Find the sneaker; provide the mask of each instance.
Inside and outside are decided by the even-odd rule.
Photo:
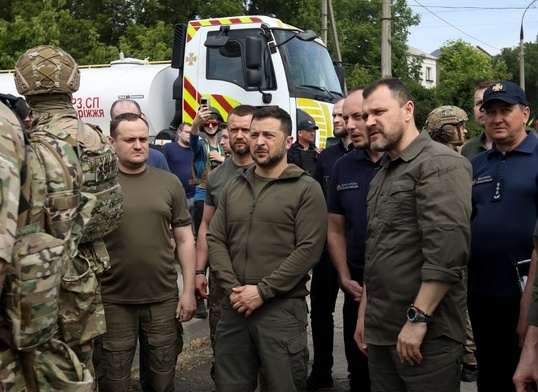
[[[202,298],[198,299],[196,299],[196,302],[197,308],[195,312],[195,318],[207,318],[208,316],[208,312],[205,304],[205,300]]]
[[[306,382],[307,390],[309,392],[313,391],[317,391],[328,390],[333,389],[333,385],[334,386],[332,377],[330,375],[326,376],[321,376],[312,372],[308,377]]]
[[[466,382],[476,382],[477,380],[477,373],[478,373],[476,365],[470,365],[464,364],[462,368],[461,379],[461,381]]]

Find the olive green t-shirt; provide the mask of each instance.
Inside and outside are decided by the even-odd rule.
[[[225,162],[209,173],[206,183],[206,194],[204,204],[211,206],[218,207],[218,201],[223,188],[229,180],[240,175],[239,169],[246,169],[254,165],[253,162],[244,166],[240,166],[236,165],[232,158],[228,158]]]
[[[125,304],[138,304],[160,302],[178,296],[177,277],[171,243],[169,226],[174,227],[191,225],[191,218],[186,205],[186,198],[183,186],[175,175],[146,165],[144,173],[132,175],[119,172],[119,179],[124,198],[124,215],[118,228],[104,238],[110,257],[111,268],[101,275],[102,294],[103,300],[107,302]]]

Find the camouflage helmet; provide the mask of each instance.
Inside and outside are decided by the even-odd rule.
[[[431,111],[429,114],[425,124],[425,128],[431,136],[433,140],[444,143],[448,143],[453,139],[454,133],[453,127],[443,127],[446,125],[456,125],[464,122],[468,120],[468,115],[464,110],[456,106],[447,105],[438,107]]]
[[[28,50],[20,57],[16,65],[14,78],[17,90],[23,96],[43,94],[62,93],[71,93],[79,90],[80,80],[80,73],[77,64],[70,54],[61,49],[47,45],[42,45]]]

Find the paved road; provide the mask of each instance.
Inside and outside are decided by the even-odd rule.
[[[212,355],[209,340],[209,331],[207,319],[194,319],[184,325],[184,352],[180,355],[176,377],[176,391],[193,392],[213,392],[213,384],[209,374]],[[347,373],[342,334],[343,330],[343,320],[341,312],[337,310],[334,316],[335,322],[334,357],[333,377],[335,384],[333,391],[341,392],[348,391]],[[461,392],[477,392],[476,383],[465,383],[461,382]],[[133,367],[132,391],[138,390],[138,375],[137,368],[137,362]],[[344,296],[341,291],[338,297],[336,309],[342,309]],[[309,351],[313,352],[310,332],[309,328]]]

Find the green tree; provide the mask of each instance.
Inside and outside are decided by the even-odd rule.
[[[407,80],[406,84],[412,96],[415,107],[414,113],[416,126],[419,130],[423,127],[430,112],[437,107],[443,104],[438,95],[438,92],[436,88],[425,88],[421,83],[414,80]]]
[[[162,21],[158,21],[154,27],[148,27],[137,25],[132,25],[126,30],[126,34],[120,38],[120,42],[119,46],[126,55],[134,58],[147,59],[150,61],[170,59],[172,50],[172,27],[166,24]]]
[[[510,78],[510,74],[505,62],[499,60],[495,66],[492,58],[480,50],[474,47],[470,44],[461,40],[452,40],[446,42],[440,49],[440,55],[438,61],[440,69],[440,73],[439,94],[444,103],[458,106],[462,106],[471,104],[473,100],[474,88],[480,81],[494,79],[501,79]]]
[[[321,0],[250,0],[248,6],[248,14],[253,15],[262,15],[273,14],[284,22],[297,27],[303,30],[313,30],[319,34],[321,30]]]
[[[201,18],[225,17],[230,16],[239,16],[243,15],[247,13],[244,2],[241,0],[212,0],[203,2],[199,8],[198,16]]]
[[[535,42],[528,42],[524,43],[525,59],[525,90],[527,99],[532,111],[533,116],[538,114],[538,36]],[[512,81],[519,83],[520,78],[519,59],[519,48],[504,48],[499,55],[494,58],[494,62],[504,62],[507,66],[508,71],[512,76]]]
[[[334,0],[333,4],[343,61],[346,68],[348,86],[367,84],[381,77],[381,29],[382,3],[378,1]],[[410,66],[408,59],[407,39],[410,27],[419,23],[419,15],[412,12],[405,0],[394,0],[391,7],[392,15],[392,72],[394,76],[407,80],[414,79],[418,76],[415,67]],[[329,48],[334,47],[330,43]]]

